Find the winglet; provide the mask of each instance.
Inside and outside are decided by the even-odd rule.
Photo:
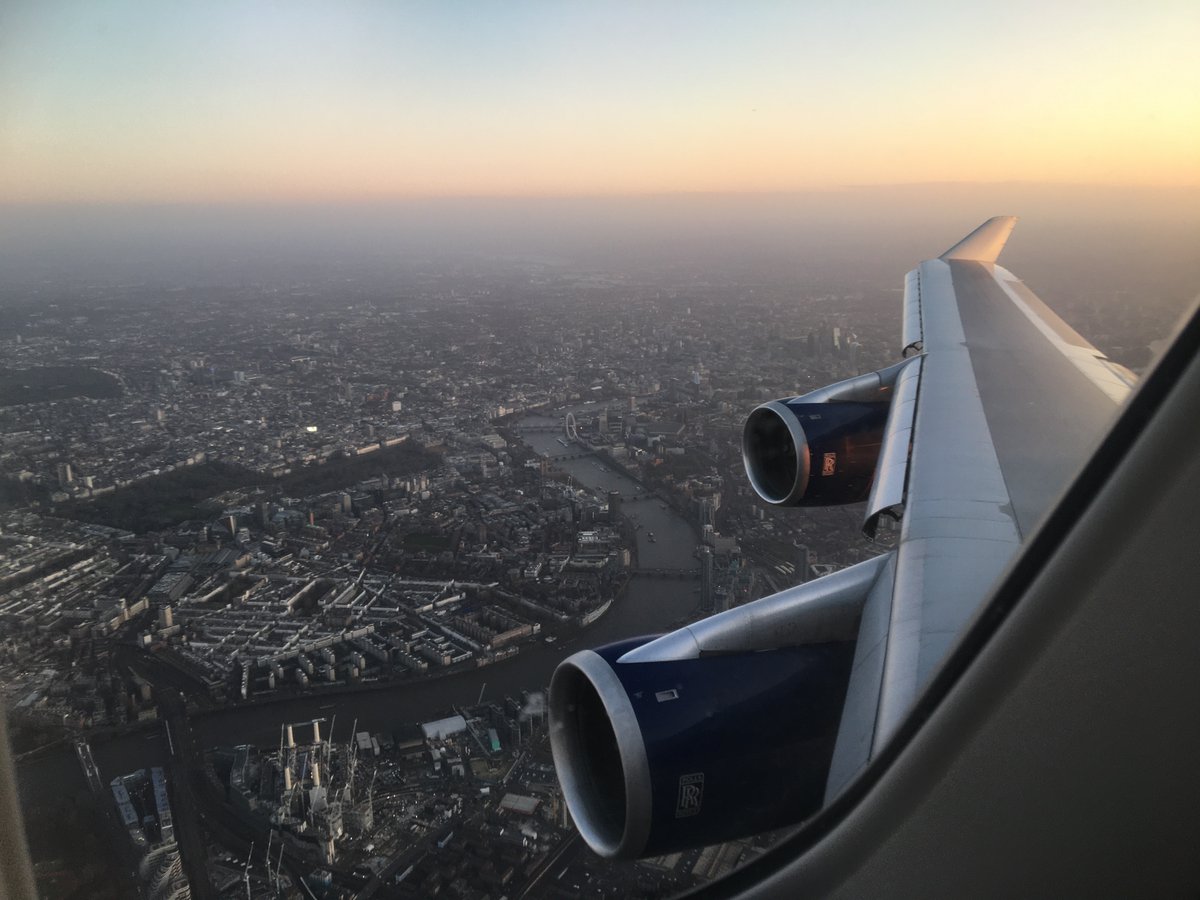
[[[1016,216],[998,216],[989,219],[939,257],[943,260],[958,259],[994,263],[1002,250],[1017,221]]]

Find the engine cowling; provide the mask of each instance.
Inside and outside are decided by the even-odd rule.
[[[873,480],[890,403],[849,401],[813,402],[802,397],[776,400],[760,405],[749,416],[743,430],[743,458],[748,478],[758,495],[770,504],[782,506],[815,506],[848,504],[866,500]]]
[[[822,802],[853,656],[853,641],[840,641],[754,652],[733,652],[660,662],[622,662],[620,657],[651,639],[640,638],[574,654],[558,666],[552,680],[549,707],[553,755],[568,806],[582,837],[597,854],[612,858],[633,858],[715,843],[793,824],[816,812]]]

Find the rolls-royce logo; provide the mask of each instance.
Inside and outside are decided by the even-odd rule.
[[[692,773],[680,777],[676,817],[681,818],[695,815],[699,813],[703,797],[704,773]]]
[[[822,476],[833,476],[836,472],[836,453],[828,452],[823,455]]]

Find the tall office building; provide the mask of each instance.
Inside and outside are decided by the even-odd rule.
[[[622,507],[621,504],[621,496],[619,491],[610,491],[608,494],[608,505],[609,521],[614,524],[619,522]]]
[[[714,595],[715,591],[714,578],[714,557],[711,549],[705,546],[701,548],[702,577],[701,594],[701,601],[702,609],[706,612],[712,612],[714,608]]]

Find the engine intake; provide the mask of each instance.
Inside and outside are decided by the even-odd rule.
[[[771,401],[756,408],[748,418],[743,431],[743,458],[748,478],[758,495],[770,504],[782,506],[817,506],[855,503],[867,499],[877,463],[890,403],[849,401],[813,402],[802,397]]]
[[[739,652],[660,662],[620,662],[620,657],[651,639],[643,638],[576,653],[560,664],[553,677],[550,694],[551,743],[560,780],[574,822],[590,848],[605,858],[635,858],[719,842],[799,822],[817,810],[822,802],[853,655],[853,641],[833,642],[755,652]]]

